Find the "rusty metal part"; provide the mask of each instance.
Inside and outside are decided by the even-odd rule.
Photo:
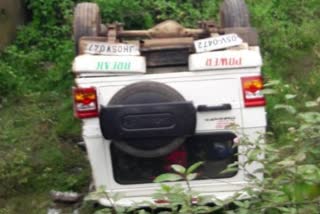
[[[252,28],[218,28],[213,21],[203,21],[199,23],[199,29],[194,29],[186,28],[174,21],[169,20],[159,24],[148,30],[131,30],[129,31],[123,30],[123,26],[121,23],[117,23],[106,25],[104,35],[101,37],[82,37],[80,40],[80,54],[83,54],[86,47],[89,42],[102,42],[115,43],[119,42],[124,43],[134,43],[140,45],[141,54],[147,58],[147,66],[150,67],[177,66],[186,66],[188,63],[188,58],[190,53],[194,52],[194,40],[196,39],[214,36],[221,34],[237,33],[242,38],[244,42],[252,46],[258,44],[258,36],[256,30]]]
[[[181,25],[175,21],[171,20],[167,20],[157,25],[150,29],[146,30],[123,30],[123,25],[120,23],[115,23],[107,26],[107,32],[109,38],[109,30],[113,30],[116,29],[117,31],[116,33],[118,38],[133,38],[137,37],[148,38],[171,38],[192,37],[197,38],[206,36],[213,32],[217,32],[218,30],[213,22],[203,22],[203,28],[197,29],[185,28]],[[113,32],[110,36],[111,40],[114,34]],[[105,34],[106,32],[104,31],[101,33]]]
[[[160,50],[171,49],[182,48],[186,49],[193,50],[193,45],[194,39],[191,37],[188,37],[184,38],[178,38],[149,39],[138,41],[136,40],[122,41],[122,43],[130,44],[134,44],[141,47],[141,51],[147,51]],[[96,42],[109,42],[106,37],[82,37],[79,42],[79,54],[84,54],[84,51],[86,47],[89,43]]]
[[[86,37],[81,37],[80,41],[85,41],[87,42],[92,41],[103,42],[107,42],[107,38],[105,37],[98,36],[100,37],[85,36]]]
[[[197,36],[200,34],[205,34],[206,32],[202,29],[191,29],[185,28],[177,22],[170,20],[163,22],[148,30],[143,31],[127,31],[119,32],[119,35],[123,37],[136,37],[157,38],[177,38],[184,37]]]
[[[185,37],[196,36],[200,34],[203,34],[208,33],[203,29],[193,29],[185,28],[177,22],[172,20],[167,20],[155,26],[149,30],[150,34],[152,38],[176,38]]]
[[[155,38],[140,40],[121,40],[121,43],[126,43],[131,44],[133,43],[141,47],[141,51],[150,51],[172,49],[178,48],[189,49],[190,52],[192,52],[194,48],[194,37],[175,37],[171,38]],[[244,28],[238,27],[236,28],[225,28],[219,29],[221,35],[222,34],[236,33],[242,38],[244,42],[252,46],[258,45],[258,34],[254,28]],[[119,26],[115,28],[112,26],[112,32],[108,33],[108,37],[81,37],[79,44],[79,53],[83,54],[85,48],[88,43],[93,41],[100,42],[107,42],[111,43],[120,41],[116,38],[117,32],[125,32],[120,30]],[[175,31],[176,33],[179,31],[171,30],[167,30],[167,34],[162,34],[162,36],[167,35],[165,36],[169,36],[178,35],[171,33]],[[210,33],[207,37],[215,35],[220,35],[217,33]],[[177,36],[186,34],[183,33]],[[116,32],[115,29],[118,29]],[[216,30],[212,31],[215,32]]]
[[[214,21],[203,21],[199,22],[199,28],[197,29],[185,28],[180,24],[175,21],[171,20],[167,20],[147,30],[123,30],[123,24],[119,23],[115,23],[107,25],[102,25],[102,32],[101,36],[107,36],[107,41],[113,43],[111,42],[116,42],[119,40],[130,39],[165,39],[182,38],[191,37],[195,39],[210,37],[211,35],[222,34],[235,33],[239,35],[243,40],[251,45],[258,45],[258,35],[255,29],[249,27],[245,28],[240,27],[228,28],[219,28]],[[159,46],[165,46],[166,42],[162,42],[160,41],[150,41],[150,43],[158,43]],[[171,43],[176,45],[178,43],[179,39]],[[145,46],[148,46],[147,42],[145,42]]]
[[[211,21],[201,21],[197,24],[200,26],[198,27],[207,31],[211,34],[218,33],[219,30],[217,25],[216,24],[213,20],[209,20]]]
[[[164,48],[158,48],[154,47],[142,50],[144,49],[141,50],[143,57],[144,55],[147,59],[147,66],[150,67],[154,67],[173,66],[180,66],[187,65],[188,63],[188,58],[190,53],[190,49],[185,47]]]
[[[111,24],[107,25],[107,41],[110,43],[115,43],[117,40],[117,35],[118,27],[116,23],[115,24]]]
[[[173,66],[188,65],[188,57],[191,51],[192,53],[194,48],[193,41],[195,40],[191,37],[187,37],[183,38],[167,38],[143,40],[143,42],[141,45],[141,49],[142,55],[147,58],[147,67],[153,67]]]
[[[150,29],[146,30],[123,30],[122,25],[120,29],[119,29],[117,33],[120,38],[137,38],[139,37],[152,39],[175,38],[180,38],[191,37],[195,39],[209,37],[216,34],[222,34],[235,33],[239,35],[243,40],[251,45],[258,45],[258,35],[255,29],[250,27],[244,28],[240,27],[228,28],[219,28],[214,21],[203,21],[199,22],[199,28],[197,29],[185,28],[181,25],[175,21],[167,20],[157,25]]]
[[[167,48],[174,47],[192,47],[193,45],[194,40],[193,37],[184,37],[180,38],[168,38],[154,39],[150,39],[142,40],[141,43],[141,48],[146,48],[163,47],[169,47]]]

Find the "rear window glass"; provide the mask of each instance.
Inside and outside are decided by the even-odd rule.
[[[154,158],[143,158],[135,157],[125,153],[118,149],[111,143],[111,150],[114,179],[118,184],[131,184],[152,183],[155,177],[163,173],[172,172],[170,166],[173,164],[179,164],[185,166],[189,166],[200,161],[204,161],[204,163],[198,170],[199,175],[197,179],[198,180],[224,178],[229,178],[235,176],[237,172],[220,174],[224,170],[225,170],[228,165],[237,161],[237,148],[233,146],[233,140],[237,137],[232,133],[221,133],[217,134],[204,134],[191,137],[187,139],[183,146],[174,151],[170,154],[162,157]]]

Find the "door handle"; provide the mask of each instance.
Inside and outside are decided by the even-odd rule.
[[[200,105],[198,106],[197,109],[198,112],[202,112],[217,111],[223,111],[230,110],[232,109],[232,105],[230,104],[223,104],[221,105],[214,106]]]

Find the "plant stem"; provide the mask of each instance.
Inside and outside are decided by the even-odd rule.
[[[112,210],[112,214],[116,214],[117,212],[116,206],[115,205],[108,193],[109,192],[105,192],[106,197],[109,202],[110,202]]]

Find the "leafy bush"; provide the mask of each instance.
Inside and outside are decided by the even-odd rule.
[[[81,187],[88,178],[86,166],[78,163],[85,162],[71,143],[78,139],[79,125],[72,117],[70,95],[70,87],[72,83],[72,77],[70,73],[71,62],[74,56],[74,45],[71,38],[72,10],[78,0],[25,0],[32,18],[28,24],[20,29],[16,42],[0,54],[0,146],[1,150],[0,173],[0,183],[9,185],[0,187],[0,195],[25,188],[34,191],[55,187],[62,189],[72,189]],[[279,79],[283,85],[292,84],[285,87],[277,86],[280,92],[268,99],[269,128],[274,134],[265,148],[257,147],[257,151],[267,153],[265,173],[269,176],[260,185],[265,186],[265,190],[251,193],[253,200],[237,203],[240,213],[255,212],[261,210],[271,213],[284,212],[311,212],[318,207],[311,204],[318,194],[318,151],[317,140],[319,110],[317,97],[320,89],[320,42],[318,38],[320,31],[320,14],[318,8],[319,0],[298,1],[260,0],[247,0],[252,16],[253,26],[257,27],[260,33],[262,51],[265,63],[264,72],[266,79]],[[203,0],[157,0],[153,1],[92,0],[100,5],[105,22],[124,21],[126,29],[148,28],[165,19],[175,19],[187,26],[196,26],[196,21],[218,17],[218,6],[221,1]],[[83,173],[71,172],[78,167],[85,169]],[[267,152],[277,153],[276,158]],[[308,100],[315,100],[305,105]],[[225,204],[220,202],[221,207]]]
[[[2,99],[5,95],[17,90],[20,81],[20,77],[18,77],[14,69],[8,63],[4,62],[0,62],[0,82],[1,80],[0,89],[0,103],[2,103]]]
[[[265,72],[267,76],[272,77],[272,79],[283,79],[288,82],[298,85],[300,84],[301,79],[308,81],[310,71],[317,62],[317,60],[313,52],[313,48],[320,42],[317,36],[320,32],[320,15],[317,9],[316,9],[319,2],[318,0],[311,0],[306,2],[302,1],[290,1],[268,0],[254,1],[256,0],[246,0],[251,12],[253,25],[253,26],[257,27],[260,33],[261,45],[264,57],[265,65]],[[308,90],[312,87],[305,87],[301,90]]]
[[[83,153],[77,147],[74,143],[79,141],[79,125],[73,120],[69,119],[65,125],[72,123],[75,134],[68,130],[64,130],[58,135],[60,120],[59,112],[64,110],[65,106],[61,106],[61,99],[55,93],[45,93],[42,95],[36,94],[20,96],[18,101],[8,101],[1,112],[0,125],[0,152],[1,156],[0,167],[0,196],[16,194],[18,192],[35,192],[49,190],[53,188],[61,190],[80,190],[83,186],[88,184],[89,178],[88,164]],[[72,109],[65,111],[72,116]],[[15,108],[10,108],[7,106],[15,106]]]
[[[264,179],[260,180],[249,172],[248,173],[253,181],[253,184],[247,188],[249,199],[244,201],[234,201],[238,207],[233,213],[318,213],[320,196],[320,168],[318,164],[320,160],[320,149],[318,145],[320,138],[320,97],[313,101],[309,101],[303,102],[304,107],[298,107],[294,104],[300,97],[295,95],[296,90],[287,85],[280,84],[280,82],[273,82],[267,85],[276,85],[274,91],[268,91],[268,93],[276,94],[283,102],[274,106],[274,110],[285,116],[278,120],[279,124],[278,126],[285,130],[279,138],[275,137],[270,131],[267,135],[267,143],[263,144],[259,142],[251,142],[245,138],[242,139],[242,144],[252,148],[244,153],[248,157],[247,161],[239,166],[245,170],[245,166],[254,162],[260,162],[265,167],[260,171],[264,173]],[[261,154],[264,154],[264,159],[261,158]]]
[[[101,0],[95,0],[100,6],[104,20],[108,22],[112,22],[117,21],[125,23],[125,26],[129,28],[136,28],[138,29],[151,27],[156,24],[167,19],[172,19],[180,22],[186,26],[191,26],[195,27],[200,20],[212,19],[217,17],[217,10],[219,3],[218,1],[204,0],[196,1],[192,0],[178,1],[171,0],[167,1],[163,0],[147,1],[149,0],[137,1],[131,0],[127,1],[111,0],[107,1]]]
[[[320,207],[320,168],[319,164],[320,158],[320,149],[318,145],[320,141],[320,97],[312,101],[307,101],[303,103],[303,107],[298,107],[294,105],[295,101],[301,98],[297,94],[295,89],[278,81],[272,81],[267,83],[265,93],[279,96],[280,103],[274,106],[273,110],[282,114],[286,117],[278,121],[280,127],[286,130],[279,139],[271,132],[261,135],[254,141],[249,140],[248,136],[238,135],[241,136],[238,146],[243,146],[247,149],[241,153],[247,157],[245,162],[230,165],[225,171],[237,170],[239,169],[244,170],[246,175],[251,181],[248,187],[242,190],[241,193],[236,193],[234,197],[226,200],[221,200],[210,197],[201,197],[198,193],[193,191],[190,183],[198,174],[194,172],[202,163],[197,163],[187,169],[179,165],[172,165],[173,173],[166,173],[159,176],[155,179],[155,182],[177,181],[186,181],[186,189],[179,185],[162,184],[160,189],[154,195],[154,199],[168,202],[165,207],[172,213],[223,213],[234,214],[238,213],[242,214],[259,213],[274,214],[311,213],[318,214]],[[259,163],[264,166],[255,172],[248,171],[246,167],[253,163]],[[96,199],[100,197],[105,197],[104,188],[98,192],[90,196],[89,199]],[[125,210],[117,205],[118,199],[114,201],[113,211]],[[112,213],[112,209],[103,209],[96,213]],[[150,211],[144,211],[141,213],[152,213],[157,207],[150,205]],[[263,180],[260,178],[262,172],[264,176]],[[214,207],[206,205],[214,203]],[[110,201],[114,196],[108,196]],[[245,199],[241,199],[243,195],[246,195]]]
[[[20,192],[36,192],[56,188],[60,190],[74,190],[81,189],[83,185],[88,183],[88,165],[83,155],[73,144],[79,140],[80,129],[78,122],[73,117],[70,97],[71,93],[72,78],[70,70],[72,60],[74,56],[73,43],[71,39],[71,28],[72,12],[75,2],[71,0],[62,1],[54,0],[27,0],[26,4],[32,16],[31,21],[25,26],[20,28],[16,41],[1,53],[0,66],[0,107],[1,119],[0,144],[1,152],[0,177],[0,195],[10,195]]]
[[[16,149],[12,149],[9,153],[1,154],[2,158],[3,161],[1,161],[0,166],[0,182],[6,185],[2,185],[0,186],[0,190],[1,196],[2,194],[7,192],[12,191],[13,188],[17,188],[17,186],[20,186],[28,182],[28,176],[29,178],[32,171],[31,167],[28,163],[27,161],[28,157],[26,152]]]

